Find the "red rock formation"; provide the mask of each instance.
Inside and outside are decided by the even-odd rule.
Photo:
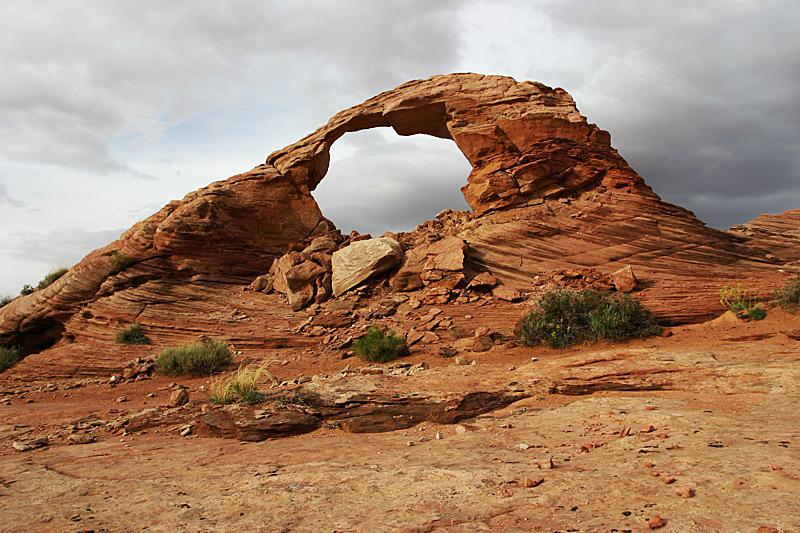
[[[126,231],[119,240],[90,254],[52,286],[16,300],[0,310],[0,343],[22,344],[31,349],[45,347],[63,336],[67,339],[107,338],[107,328],[145,316],[159,305],[179,306],[178,293],[190,308],[212,284],[248,284],[295,244],[336,230],[322,215],[311,193],[328,170],[330,146],[345,133],[377,127],[392,127],[399,135],[426,134],[453,140],[473,167],[463,191],[474,215],[449,214],[441,230],[468,243],[467,270],[491,272],[503,285],[524,290],[539,276],[553,269],[592,267],[607,274],[631,264],[644,289],[635,294],[656,308],[658,315],[673,322],[695,320],[717,312],[716,291],[723,283],[753,277],[755,285],[775,285],[788,261],[797,260],[797,235],[784,232],[775,246],[781,253],[768,255],[759,242],[740,231],[729,234],[707,228],[688,211],[661,201],[610,145],[610,135],[585,120],[566,91],[506,77],[454,74],[409,82],[336,115],[324,126],[294,144],[271,154],[262,166],[191,193]],[[184,322],[170,326],[188,336],[197,334],[198,324]],[[752,228],[753,235],[771,231],[763,221]]]

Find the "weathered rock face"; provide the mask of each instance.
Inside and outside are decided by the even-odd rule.
[[[0,341],[38,350],[64,337],[107,336],[97,324],[109,327],[132,321],[159,301],[174,301],[172,294],[203,290],[207,283],[245,285],[267,272],[274,260],[291,250],[300,251],[315,237],[333,237],[335,228],[324,218],[311,194],[328,170],[330,145],[346,133],[377,127],[391,127],[400,135],[426,134],[453,140],[473,167],[463,192],[473,214],[450,214],[444,234],[468,243],[465,267],[469,277],[486,270],[505,286],[524,290],[542,273],[561,268],[593,268],[608,274],[630,264],[643,284],[637,295],[656,309],[658,315],[677,322],[701,319],[716,311],[716,292],[721,284],[753,276],[757,289],[774,287],[780,269],[800,267],[796,215],[790,222],[762,221],[728,234],[707,228],[688,211],[661,201],[610,145],[610,134],[587,122],[565,91],[501,76],[454,74],[409,82],[334,116],[326,125],[292,145],[271,154],[262,166],[191,193],[126,231],[116,242],[93,252],[50,287],[18,299],[0,310]],[[425,302],[448,301],[452,280],[443,274],[441,285],[426,288]],[[306,254],[332,253],[335,238],[318,240]],[[197,335],[192,324],[182,323],[187,336]],[[429,272],[457,272],[433,266]],[[186,301],[203,300],[199,292]],[[299,290],[305,300],[308,288]]]
[[[333,254],[332,262],[333,272],[332,286],[334,295],[338,296],[367,279],[381,273],[389,270],[399,263],[402,258],[403,252],[398,242],[388,237],[382,237],[355,242],[346,247],[339,250]]]

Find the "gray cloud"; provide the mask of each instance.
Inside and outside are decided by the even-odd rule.
[[[9,194],[8,190],[8,186],[3,183],[0,183],[0,204],[5,204],[9,205],[13,207],[23,207],[26,205],[24,203],[14,198]]]

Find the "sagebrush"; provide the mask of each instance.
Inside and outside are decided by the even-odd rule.
[[[527,346],[546,344],[553,348],[564,348],[573,344],[596,340],[618,341],[634,338],[643,338],[661,333],[664,329],[657,325],[650,311],[638,301],[627,295],[615,295],[588,290],[577,291],[557,290],[544,295],[537,303],[539,309],[534,311],[523,317],[517,329],[517,338],[520,343]]]
[[[115,274],[120,272],[132,264],[134,260],[130,255],[120,252],[116,250],[111,250],[113,251],[108,252],[107,255],[109,262],[113,268]]]
[[[150,341],[145,332],[142,325],[138,323],[132,323],[116,333],[115,337],[115,341],[120,344],[133,345],[141,345],[150,344]]]
[[[50,271],[38,284],[36,288],[38,290],[44,289],[56,281],[68,272],[68,268],[64,267],[59,267]]]
[[[232,363],[232,354],[228,349],[225,342],[219,341],[207,341],[184,346],[166,349],[158,355],[155,361],[156,373],[170,375],[210,375]]]
[[[6,305],[15,299],[15,297],[10,295],[1,295],[0,298],[0,307],[2,307]]]
[[[408,352],[408,348],[404,339],[398,336],[391,330],[387,332],[375,325],[369,327],[365,335],[356,340],[352,347],[353,352],[365,361],[384,363],[392,360]]]
[[[776,300],[781,307],[795,313],[800,307],[800,274],[799,274],[789,280],[784,287],[776,291]]]
[[[21,350],[17,347],[12,347],[0,346],[0,372],[3,372],[15,364],[22,359]]]

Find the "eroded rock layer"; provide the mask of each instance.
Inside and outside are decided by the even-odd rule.
[[[630,264],[640,282],[635,296],[644,300],[664,322],[683,322],[703,319],[719,311],[717,292],[723,284],[749,279],[757,290],[774,287],[798,267],[797,214],[765,219],[728,233],[708,228],[690,212],[662,201],[610,145],[610,134],[587,122],[565,90],[499,76],[455,74],[410,82],[335,115],[326,125],[296,143],[271,154],[263,165],[192,193],[132,227],[115,242],[93,252],[50,287],[19,298],[0,310],[0,343],[19,344],[32,351],[59,341],[108,341],[120,324],[146,319],[175,339],[191,339],[208,327],[222,292],[208,287],[249,284],[288,251],[302,251],[314,237],[326,236],[339,249],[349,243],[321,213],[311,194],[328,170],[330,146],[345,133],[377,127],[391,127],[400,135],[426,134],[453,140],[473,167],[462,190],[473,213],[452,213],[428,224],[426,246],[450,235],[465,242],[464,285],[478,272],[490,272],[502,285],[523,291],[559,268],[594,269],[606,275]],[[316,300],[326,286],[324,280],[312,295]],[[184,320],[173,319],[182,308],[187,312]],[[414,246],[414,233],[402,243]],[[159,322],[157,309],[169,309]]]

